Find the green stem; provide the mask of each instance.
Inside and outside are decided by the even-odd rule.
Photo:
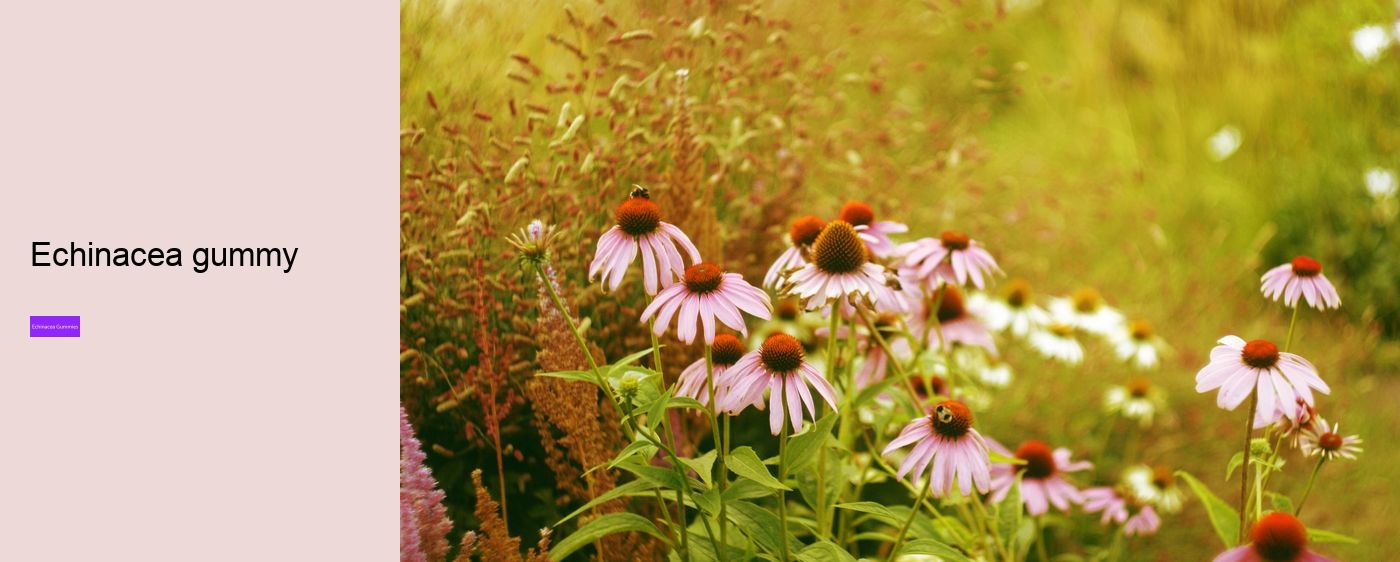
[[[1298,306],[1299,303],[1295,303],[1291,317],[1288,333],[1284,349],[1285,353],[1291,350],[1291,343],[1294,335],[1294,331],[1301,306]]]
[[[727,487],[727,470],[726,466],[727,444],[721,438],[720,429],[718,421],[717,398],[715,391],[714,371],[711,345],[705,345],[706,375],[710,423],[717,453],[718,474],[716,480],[719,492],[720,503],[719,516],[719,544],[715,546],[721,561],[727,560],[727,553],[724,549],[727,545],[727,511],[724,493]],[[728,429],[728,421],[726,417],[725,424],[725,434]]]
[[[909,515],[901,527],[894,543],[889,559],[894,561],[903,545],[903,540],[915,517],[919,512],[918,506],[922,503],[927,496],[931,488],[930,482],[926,480],[919,493],[910,511]]]
[[[787,537],[788,523],[784,488],[780,488],[776,491],[778,499],[778,506],[780,522],[779,536],[781,553],[781,562],[786,562],[790,560]],[[786,456],[787,442],[789,434],[789,427],[788,420],[783,419],[779,439],[779,482],[785,486],[787,474]],[[785,413],[788,406],[786,398],[786,378],[780,386],[780,390],[783,394],[781,398]]]
[[[815,478],[816,486],[816,498],[815,515],[818,537],[828,537],[830,525],[826,518],[825,493],[825,482],[827,453],[825,443],[819,445]],[[833,303],[830,308],[830,317],[827,352],[827,380],[840,383],[838,366],[839,362],[837,343],[838,332],[840,325],[839,306]],[[851,417],[846,407],[853,390],[849,385],[845,385],[843,396],[842,410],[838,413],[841,423],[838,429],[838,438],[843,443],[849,432],[849,424]]]
[[[1046,550],[1043,526],[1042,516],[1037,516],[1033,518],[1035,523],[1036,541],[1037,553],[1038,557],[1041,562],[1049,562],[1049,558]]]
[[[1241,475],[1241,484],[1239,510],[1239,529],[1238,542],[1243,544],[1247,535],[1248,507],[1249,476],[1250,472],[1249,467],[1252,463],[1251,450],[1251,437],[1253,429],[1253,423],[1258,403],[1258,395],[1256,389],[1250,389],[1250,404],[1245,425],[1243,448],[1244,469],[1240,471]]]
[[[1121,559],[1123,538],[1125,534],[1122,529],[1118,529],[1114,534],[1114,538],[1109,550],[1108,560],[1116,562]]]
[[[1294,517],[1300,516],[1301,511],[1313,488],[1316,478],[1321,467],[1326,460],[1326,456],[1319,456],[1318,462],[1315,465],[1303,494],[1298,504],[1295,508]]]
[[[988,515],[984,504],[982,500],[974,495],[969,503],[973,505],[976,517],[980,524],[985,530],[988,536],[992,537],[994,546],[1003,560],[1012,560],[1012,555],[1005,545],[998,530],[991,523],[991,519]],[[1020,506],[1015,506],[1016,509],[1020,509]]]

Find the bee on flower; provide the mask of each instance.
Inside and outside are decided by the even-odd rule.
[[[660,207],[650,199],[646,189],[639,187],[615,210],[615,225],[600,236],[594,258],[589,267],[589,279],[600,277],[606,291],[613,291],[618,287],[627,269],[640,252],[642,258],[645,290],[648,295],[656,295],[660,288],[668,287],[678,279],[683,278],[686,267],[681,251],[685,252],[693,264],[701,261],[699,251],[685,234],[677,227],[663,221]]]
[[[884,456],[909,445],[915,445],[901,463],[896,478],[903,478],[906,474],[918,478],[927,475],[929,489],[936,498],[949,494],[955,484],[963,495],[969,495],[974,487],[984,494],[990,489],[990,462],[986,441],[972,426],[974,420],[972,412],[959,401],[947,400],[936,404],[929,416],[918,418],[906,425],[901,432],[882,452]]]

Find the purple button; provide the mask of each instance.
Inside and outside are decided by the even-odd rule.
[[[80,316],[30,316],[30,337],[80,337]]]

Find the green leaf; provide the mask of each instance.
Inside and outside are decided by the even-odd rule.
[[[579,549],[592,543],[603,536],[623,532],[641,532],[649,534],[664,541],[665,537],[659,532],[651,521],[635,513],[619,512],[604,515],[583,525],[574,533],[560,541],[550,550],[549,557],[553,560],[561,560]]]
[[[681,396],[672,396],[667,403],[667,409],[680,408],[686,408],[704,411],[708,411],[707,407],[696,400],[692,398]]]
[[[675,490],[687,485],[674,470],[649,465],[634,458],[618,463],[616,467],[629,472],[640,478],[652,482],[665,489]]]
[[[900,554],[933,555],[947,562],[972,562],[965,555],[947,544],[931,539],[917,539],[906,544],[900,550]]]
[[[595,498],[563,518],[555,524],[556,527],[589,510],[594,507],[621,497],[643,493],[658,487],[655,483],[647,480],[635,480],[618,486]]]
[[[620,374],[621,371],[637,361],[641,358],[646,356],[652,352],[652,348],[649,347],[645,349],[626,356],[612,363],[609,367],[609,378],[613,378],[614,375]]]
[[[791,489],[771,475],[767,468],[750,447],[744,446],[733,450],[728,458],[728,466],[731,471],[740,476],[758,483],[768,488],[786,490]]]
[[[842,549],[832,542],[823,540],[810,545],[802,549],[797,555],[797,559],[806,562],[855,562],[855,558],[846,551]]]
[[[890,509],[883,505],[875,502],[861,501],[863,502],[853,502],[838,504],[835,507],[839,509],[844,509],[873,515],[878,519],[888,524],[896,526],[902,525],[903,520],[894,514]]]
[[[1010,552],[1016,552],[1015,542],[1022,518],[1021,486],[1022,482],[1018,475],[1006,497],[998,505],[996,526],[999,534]],[[974,497],[973,501],[977,501]]]
[[[1227,464],[1226,478],[1227,482],[1229,481],[1235,471],[1243,464],[1244,454],[1243,452],[1236,452],[1231,458]]]
[[[716,459],[716,451],[712,450],[699,457],[692,459],[684,458],[680,458],[680,461],[699,475],[701,480],[708,486],[712,484],[713,470],[713,465]]]
[[[781,528],[781,521],[770,509],[759,506],[749,502],[735,502],[728,505],[727,516],[738,528],[763,548],[774,553],[781,552],[781,541],[786,539],[786,533]]]
[[[1185,480],[1194,493],[1201,499],[1207,510],[1209,518],[1218,536],[1227,548],[1232,547],[1238,538],[1239,530],[1239,516],[1238,512],[1221,499],[1215,495],[1201,482],[1185,471],[1176,471],[1177,475]]]
[[[726,502],[734,502],[748,499],[763,498],[772,497],[773,491],[751,480],[743,479],[733,481],[724,492],[723,496]]]
[[[640,454],[643,460],[648,460],[654,456],[658,450],[656,446],[645,440],[638,440],[631,443],[625,448],[608,464],[608,468],[614,468],[619,464]],[[597,467],[590,469],[589,472],[597,468]]]
[[[542,372],[535,375],[542,377],[558,378],[585,382],[597,386],[598,382],[598,378],[594,371],[582,371],[573,370],[569,371]]]
[[[807,468],[816,458],[816,454],[821,450],[821,446],[830,438],[831,431],[837,419],[837,415],[832,413],[825,416],[799,435],[792,437],[787,446],[786,459],[789,473],[797,473]]]
[[[1318,529],[1308,529],[1308,538],[1310,542],[1323,543],[1332,543],[1359,544],[1359,540],[1352,537],[1329,531]]]
[[[1276,511],[1290,514],[1294,512],[1294,507],[1290,498],[1281,494],[1274,492],[1266,492],[1266,496],[1269,498],[1271,507]]]
[[[1026,460],[1000,454],[999,452],[988,450],[990,462],[1000,464],[1004,464],[1023,465],[1028,464]]]
[[[709,514],[718,514],[720,506],[720,495],[718,489],[713,488],[700,493],[692,493],[687,497],[692,501],[696,507]]]
[[[670,390],[661,390],[653,397],[649,403],[642,404],[646,408],[647,416],[646,425],[653,430],[660,425],[665,415],[670,396]],[[643,392],[639,392],[639,397],[642,393]]]
[[[898,377],[890,376],[878,382],[863,389],[853,400],[850,407],[854,408],[858,408],[887,391],[892,385],[899,381]]]

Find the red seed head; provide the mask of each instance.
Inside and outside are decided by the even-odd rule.
[[[824,272],[834,274],[854,272],[867,263],[868,259],[866,246],[859,238],[851,224],[839,220],[828,223],[813,242],[811,255],[813,263]]]
[[[1305,527],[1293,516],[1279,512],[1271,512],[1257,521],[1251,531],[1250,536],[1255,552],[1266,561],[1273,562],[1294,561],[1305,549],[1307,540]]]
[[[956,439],[966,435],[971,428],[974,420],[972,413],[963,403],[953,400],[948,400],[939,403],[935,406],[931,417],[933,428],[939,434],[947,438]]]
[[[715,265],[709,263],[701,262],[686,268],[684,275],[684,282],[688,290],[693,293],[706,293],[716,290],[720,285],[723,278],[723,272]]]
[[[736,363],[746,353],[746,348],[742,340],[735,336],[730,334],[718,334],[715,338],[712,348],[712,360],[715,365],[720,366],[730,366]]]
[[[970,244],[970,237],[966,234],[962,232],[949,230],[951,231],[943,231],[940,236],[942,244],[947,250],[962,250],[968,248]]]
[[[1317,444],[1323,450],[1329,452],[1340,451],[1344,443],[1344,439],[1341,435],[1334,432],[1328,432],[1321,435],[1318,439]]]
[[[803,347],[797,339],[785,333],[778,332],[768,336],[760,348],[760,360],[769,371],[776,373],[789,373],[795,371],[801,364],[805,355]]]
[[[1305,256],[1298,256],[1293,259],[1291,263],[1293,273],[1300,277],[1311,277],[1321,274],[1322,270],[1322,265],[1312,258]]]
[[[615,217],[617,225],[626,233],[633,236],[639,236],[652,233],[658,228],[661,221],[661,212],[659,206],[647,198],[639,197],[632,197],[623,202],[618,208]]]
[[[1279,351],[1276,345],[1266,340],[1254,340],[1246,343],[1241,353],[1241,356],[1244,363],[1252,367],[1263,369],[1271,368],[1277,364],[1279,357]]]
[[[872,208],[864,202],[852,200],[847,202],[840,211],[838,219],[847,222],[855,226],[867,226],[873,224],[874,220],[874,213]]]
[[[825,226],[825,224],[823,220],[815,216],[808,215],[799,218],[792,223],[789,235],[793,244],[799,246],[810,246],[814,242]]]
[[[1056,467],[1052,450],[1046,443],[1036,440],[1029,440],[1021,444],[1015,452],[1016,458],[1026,461],[1026,465],[1020,465],[1019,469],[1024,471],[1024,476],[1028,478],[1042,479],[1050,476],[1055,473]]]
[[[940,323],[943,323],[960,318],[966,314],[965,304],[961,291],[955,287],[950,285],[945,285],[939,289],[941,296],[937,313],[937,318]]]

